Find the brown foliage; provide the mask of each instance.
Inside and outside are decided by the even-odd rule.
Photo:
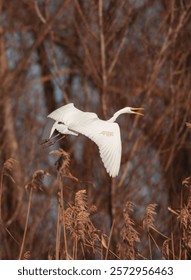
[[[28,259],[127,258],[148,258],[187,259],[191,258],[190,247],[190,219],[191,133],[190,127],[191,119],[190,107],[191,97],[191,55],[190,51],[191,1],[157,1],[149,0],[140,2],[119,0],[97,1],[66,0],[46,1],[5,0],[0,2],[0,79],[1,83],[0,100],[0,123],[1,127],[0,144],[1,181],[0,190],[0,219],[1,227],[0,258],[5,259],[23,258]],[[41,137],[47,114],[55,108],[72,101],[77,107],[85,111],[95,111],[100,118],[107,119],[117,110],[125,106],[144,107],[144,119],[136,118],[126,115],[121,116],[118,121],[120,126],[123,150],[119,177],[113,179],[109,178],[101,162],[96,144],[81,136],[76,138],[68,136],[49,147],[44,148],[40,145]],[[55,163],[52,152],[58,157]]]

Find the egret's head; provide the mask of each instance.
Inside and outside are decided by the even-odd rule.
[[[143,108],[137,108],[129,107],[129,113],[138,115],[143,116],[145,115],[141,112],[145,109]]]
[[[143,113],[140,112],[145,109],[141,108],[136,108],[130,107],[126,107],[116,112],[113,116],[113,117],[108,120],[108,122],[112,122],[116,121],[117,118],[122,114],[126,113],[130,114],[134,114],[143,116]]]

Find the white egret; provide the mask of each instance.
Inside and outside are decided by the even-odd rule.
[[[49,140],[56,129],[60,134],[69,134],[73,135],[78,136],[78,134],[82,134],[86,136],[96,143],[99,149],[100,155],[104,165],[106,169],[110,176],[115,177],[118,175],[120,166],[121,158],[121,141],[120,130],[118,124],[114,123],[119,115],[126,113],[133,114],[144,116],[140,111],[144,108],[138,108],[126,107],[116,112],[113,117],[106,121],[98,118],[97,114],[89,112],[84,112],[76,108],[73,103],[71,103],[57,109],[48,115],[48,121],[46,126],[44,130],[43,139]]]

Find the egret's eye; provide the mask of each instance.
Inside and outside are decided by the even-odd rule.
[[[62,122],[58,122],[58,124],[65,124]]]

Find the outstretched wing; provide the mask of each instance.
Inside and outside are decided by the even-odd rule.
[[[117,123],[110,123],[106,121],[103,121],[99,119],[92,119],[90,120],[85,121],[81,124],[77,123],[77,124],[72,126],[71,129],[75,130],[91,139],[93,141],[98,145],[101,158],[107,171],[110,175],[110,176],[115,177],[118,175],[120,166],[121,158],[121,143],[120,132],[119,127]]]
[[[119,171],[121,159],[121,140],[119,127],[117,123],[113,123],[106,121],[100,120],[95,113],[84,112],[74,107],[72,103],[62,107],[58,109],[51,113],[48,117],[53,119],[59,121],[63,122],[68,128],[68,129],[84,135],[88,137],[98,145],[101,157],[105,167],[110,176],[115,177],[117,176]]]

